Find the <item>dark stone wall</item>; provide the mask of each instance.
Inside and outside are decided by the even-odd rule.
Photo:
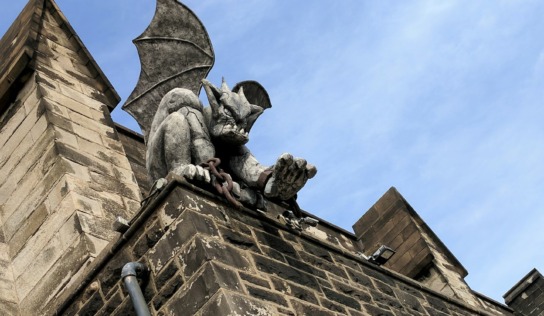
[[[289,230],[274,219],[283,209],[276,205],[270,205],[268,212],[263,214],[248,209],[235,210],[213,195],[188,184],[169,184],[174,190],[156,198],[150,215],[126,242],[118,242],[119,249],[111,248],[112,257],[99,258],[89,269],[97,272],[83,277],[90,280],[78,292],[76,284],[66,292],[76,294],[64,296],[65,305],[49,306],[49,312],[65,315],[130,315],[134,313],[129,298],[120,281],[120,272],[123,265],[131,261],[143,261],[150,269],[149,277],[142,281],[143,291],[153,315],[412,315],[488,315],[463,304],[436,293],[401,275],[366,262],[356,255],[360,245],[352,236],[341,236],[344,232],[338,231],[334,237],[334,229],[323,223],[318,231],[298,232]],[[100,261],[105,258],[104,265],[100,267]]]
[[[504,296],[507,305],[515,311],[515,315],[532,316],[539,316],[544,314],[544,278],[540,272],[535,269],[528,274],[506,294]]]

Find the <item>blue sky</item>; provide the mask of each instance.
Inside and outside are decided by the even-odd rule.
[[[215,66],[207,79],[219,85],[222,75],[232,85],[247,78],[260,81],[269,93],[274,107],[261,116],[251,132],[249,147],[262,162],[270,164],[284,151],[306,158],[318,167],[318,174],[299,195],[299,204],[311,213],[351,231],[351,226],[390,186],[395,186],[469,271],[467,281],[472,288],[502,302],[502,295],[534,266],[544,273],[544,232],[544,108],[544,2],[536,0],[458,1],[308,1],[248,0],[196,1],[184,1],[201,19],[209,32],[216,54]],[[139,73],[139,61],[132,40],[146,28],[153,15],[155,3],[151,0],[79,1],[57,0],[58,4],[124,101],[135,86]],[[25,4],[26,0],[13,0],[3,4],[0,19],[0,33],[4,33]],[[115,121],[137,130],[136,123],[118,107],[113,113]]]

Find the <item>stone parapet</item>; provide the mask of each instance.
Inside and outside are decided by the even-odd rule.
[[[120,238],[110,250],[111,255],[93,263],[83,275],[87,283],[79,288],[69,289],[63,299],[66,304],[49,306],[49,313],[55,311],[64,315],[87,314],[106,315],[125,315],[133,313],[131,303],[120,280],[120,271],[124,264],[133,261],[144,262],[150,269],[149,276],[141,282],[146,300],[153,315],[403,315],[511,315],[506,309],[502,312],[477,310],[462,302],[438,293],[415,281],[390,270],[371,264],[357,254],[360,246],[353,236],[324,224],[316,228],[327,238],[318,238],[321,233],[298,232],[283,225],[275,218],[284,210],[282,206],[270,203],[266,214],[248,209],[236,210],[215,195],[181,180],[174,180],[141,211],[143,218],[137,216],[136,225],[129,228],[130,234]],[[336,243],[330,241],[342,240],[350,242]]]

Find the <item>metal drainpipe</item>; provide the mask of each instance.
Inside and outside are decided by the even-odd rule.
[[[148,272],[147,268],[144,264],[137,262],[129,262],[122,267],[121,277],[124,283],[125,287],[128,292],[132,302],[137,315],[140,316],[151,316],[150,312],[136,277],[139,273]]]

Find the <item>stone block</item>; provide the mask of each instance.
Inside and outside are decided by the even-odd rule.
[[[9,134],[10,130],[2,131],[0,138],[4,139],[3,140],[2,153],[0,153],[0,165],[6,160],[6,156],[18,146],[30,131],[35,124],[42,115],[44,108],[39,106],[39,101],[34,101],[33,99],[34,104],[32,104],[29,112],[20,124]],[[5,152],[4,150],[9,150],[9,152]]]
[[[3,147],[0,153],[0,165],[1,171],[0,175],[6,177],[18,164],[28,151],[32,148],[33,144],[32,137],[28,132],[31,130],[29,129],[20,139],[10,138],[5,147]],[[15,142],[11,142],[11,139],[15,139]]]
[[[69,183],[69,176],[65,176],[56,181],[51,189],[48,193],[44,202],[49,212],[56,210],[59,205],[70,191],[68,181]]]
[[[27,116],[34,108],[39,98],[37,91],[37,87],[34,80],[31,78],[19,93],[14,103],[0,118],[0,146],[3,146],[9,138],[18,128]]]
[[[222,243],[212,238],[197,235],[191,244],[187,247],[179,254],[179,258],[182,263],[182,272],[186,278],[190,278],[196,271],[200,269],[203,264],[210,261],[217,261],[236,269],[248,271],[250,269],[251,265],[250,261],[240,251],[233,247]]]
[[[59,205],[59,206],[46,220],[38,231],[28,239],[23,248],[12,258],[12,262],[15,276],[17,277],[22,274],[30,263],[32,263],[37,255],[43,252],[48,243],[58,231],[61,226],[73,215],[74,207],[73,198],[68,194]]]
[[[372,299],[370,295],[365,290],[360,288],[358,289],[349,285],[344,282],[333,280],[332,283],[337,292],[341,293],[345,295],[353,298],[357,300],[358,302],[363,303],[371,303]]]
[[[313,267],[333,274],[342,278],[347,279],[348,277],[344,269],[340,266],[335,265],[330,262],[308,254],[304,252],[299,252],[299,256],[301,257],[302,261],[309,265]]]
[[[425,311],[422,305],[418,299],[416,297],[404,292],[400,291],[396,291],[395,294],[398,299],[404,306],[406,310],[413,313],[413,312],[420,313],[425,313]]]
[[[148,252],[148,259],[151,267],[155,273],[159,272],[169,260],[176,256],[184,245],[188,242],[192,240],[195,235],[200,234],[211,236],[218,236],[218,230],[215,224],[207,217],[191,211],[185,211],[172,225],[168,231],[162,237],[153,249]]]
[[[42,181],[43,172],[48,170],[54,161],[56,154],[53,145],[53,133],[45,133],[42,141],[32,148],[33,150],[23,155],[19,162],[14,165],[0,167],[0,205],[3,205],[11,199],[16,199],[16,195],[13,194],[21,185],[23,190],[32,190],[41,179]],[[10,201],[13,202],[20,202],[20,200]],[[6,216],[5,211],[2,216]]]
[[[111,219],[105,218],[98,218],[85,213],[84,212],[76,211],[75,213],[77,217],[77,223],[82,231],[86,233],[101,239],[110,241],[116,239],[119,235],[119,233],[112,230],[113,222]]]
[[[64,166],[66,170],[66,172],[71,174],[80,179],[83,181],[87,181],[90,182],[91,180],[89,169],[85,166],[72,161],[67,159],[63,157],[59,160]]]
[[[260,255],[253,254],[253,259],[258,270],[268,274],[275,275],[280,278],[320,291],[320,287],[315,277],[307,273],[301,271],[290,266],[276,261]]]
[[[36,208],[24,222],[21,226],[15,233],[9,241],[9,249],[10,257],[14,257],[18,253],[29,238],[36,233],[43,223],[48,215],[48,211],[44,203],[40,205],[40,206]]]
[[[136,184],[130,183],[122,182],[112,177],[92,171],[91,170],[90,175],[91,179],[90,188],[98,192],[105,191],[129,198],[135,200],[140,200],[140,193],[139,189]]]
[[[89,170],[97,173],[108,174],[112,174],[111,164],[100,159],[94,156],[83,153],[76,148],[74,148],[63,143],[56,143],[56,147],[60,155],[89,168]]]
[[[23,271],[18,269],[16,272],[17,293],[20,298],[26,297],[28,293],[44,276],[57,260],[62,257],[66,249],[65,247],[66,241],[60,239],[59,236],[55,236],[49,240],[44,248],[35,256],[31,262],[26,263]]]
[[[165,232],[160,225],[158,221],[154,221],[145,225],[145,232],[133,243],[131,243],[132,253],[135,258],[139,259],[151,248],[158,242]]]
[[[89,129],[84,126],[77,124],[73,124],[73,128],[74,134],[81,138],[99,145],[105,145],[107,144],[103,143],[103,138],[101,134],[93,130]]]
[[[307,316],[337,316],[333,312],[326,310],[314,305],[312,305],[295,300],[291,300],[291,304],[293,307],[295,311],[296,315]]]
[[[123,216],[126,218],[132,218],[141,208],[141,204],[140,200],[135,200],[125,197],[121,196],[124,206],[123,211],[125,215]]]
[[[53,125],[53,128],[55,132],[55,141],[57,142],[61,142],[70,146],[74,148],[78,148],[78,144],[76,135],[60,127]]]
[[[323,298],[320,297],[320,303],[323,307],[332,311],[337,312],[343,315],[347,315],[347,311],[345,307],[333,301]]]
[[[93,115],[85,111],[90,108],[94,108],[94,110],[100,109],[100,103],[95,101],[91,103],[87,104],[81,103],[85,100],[79,99],[79,100],[71,98],[58,91],[47,86],[42,84],[38,88],[40,93],[46,98],[51,101],[54,101],[56,104],[66,108],[68,114],[68,118],[73,122],[82,125],[87,125],[87,123],[91,123],[92,129],[96,129],[96,131],[100,131],[99,124],[95,122],[84,114],[77,113],[79,112],[86,112],[87,115]]]
[[[251,234],[246,234],[240,233],[236,231],[231,227],[220,227],[219,229],[224,240],[230,244],[238,248],[245,250],[250,249],[253,251],[260,252],[256,241]]]
[[[247,273],[240,271],[239,270],[239,275],[241,279],[255,285],[266,288],[271,289],[270,282],[265,279],[263,279],[250,272],[251,273]]]
[[[86,247],[90,256],[94,258],[98,257],[107,246],[109,243],[109,241],[101,238],[98,238],[88,234],[84,234],[82,237],[84,238]]]
[[[368,266],[362,265],[361,264],[361,268],[364,274],[370,277],[380,281],[393,287],[396,287],[396,283],[395,281],[391,276],[381,272],[379,267],[369,266],[372,264],[368,263]]]
[[[288,306],[288,303],[286,299],[279,293],[267,290],[262,288],[251,286],[246,286],[247,291],[250,296],[257,299],[266,301],[274,303],[278,305],[284,306]]]
[[[167,284],[162,287],[157,294],[153,299],[151,303],[155,309],[155,310],[159,310],[180,288],[184,283],[183,278],[179,275],[175,275]]]
[[[62,107],[53,103],[55,102],[51,102],[44,98],[42,100],[48,109],[45,115],[46,115],[48,122],[53,126],[61,128],[69,132],[74,133],[73,127],[75,124],[68,118],[67,114],[63,114],[57,113],[59,109],[63,109],[63,111],[69,111],[64,109]],[[74,148],[78,148],[75,145]]]
[[[326,248],[320,247],[314,244],[304,240],[301,243],[305,251],[306,252],[312,255],[333,263],[334,262],[330,253]]]
[[[25,219],[29,216],[31,212],[43,202],[47,196],[47,193],[51,188],[62,176],[66,170],[62,163],[56,162],[45,175],[33,173],[26,178],[28,181],[23,182],[24,184],[17,187],[16,191],[12,193],[13,197],[4,204],[3,209],[5,213],[1,215],[6,217],[4,224],[4,231],[6,238],[10,238],[20,227]],[[40,182],[33,183],[35,180]]]
[[[328,288],[323,288],[323,292],[327,298],[338,303],[343,306],[349,307],[358,310],[360,310],[361,306],[357,300],[351,297],[337,292]]]
[[[9,302],[13,302],[18,303],[18,298],[16,294],[14,283],[12,270],[8,261],[0,261],[0,301]]]
[[[10,138],[10,137],[24,120],[26,117],[26,113],[24,108],[22,104],[17,105],[13,105],[9,110],[11,112],[7,112],[0,116],[0,146],[3,146]]]
[[[101,135],[101,143],[102,143],[108,148],[120,154],[125,155],[125,148],[121,142],[119,140],[111,138],[111,135]],[[144,155],[141,157],[145,157],[145,153]]]
[[[276,237],[270,234],[257,231],[255,231],[255,235],[260,245],[264,245],[276,250],[286,255],[291,256],[298,259],[298,254],[296,249],[288,242],[278,237]]]
[[[113,177],[118,180],[125,183],[132,183],[137,184],[134,174],[132,171],[124,168],[122,166],[112,165]]]
[[[68,36],[66,36],[66,32],[60,28],[57,21],[51,18],[47,21],[44,20],[40,35],[54,42],[56,46],[60,45],[66,48],[69,48],[75,50],[75,47],[68,40]],[[50,15],[50,12],[46,12],[45,15]]]
[[[36,276],[36,281],[33,285],[31,291],[25,296],[20,295],[21,307],[21,315],[43,314],[35,311],[41,311],[65,289],[65,285],[77,274],[87,261],[88,257],[87,249],[83,240],[79,238],[67,249],[63,253],[63,254],[47,272],[48,273],[40,277]]]
[[[282,293],[306,302],[314,304],[319,305],[319,303],[316,297],[315,292],[308,289],[304,287],[299,286],[291,282],[288,282],[279,278],[273,277],[272,282],[276,291],[278,291]]]
[[[301,260],[295,259],[287,256],[286,259],[288,263],[290,266],[298,269],[308,273],[314,276],[319,277],[323,279],[328,279],[326,273],[319,267],[306,263]]]
[[[348,268],[346,270],[350,279],[354,282],[366,288],[374,288],[374,286],[370,278],[367,276],[361,273]]]
[[[59,85],[60,89],[60,93],[73,100],[82,103],[90,109],[94,111],[101,112],[101,108],[104,103],[91,96],[86,95],[86,94],[76,90],[71,87],[64,85]],[[94,117],[92,114],[87,116],[87,118],[94,119]],[[77,69],[72,67],[70,70],[75,71],[79,71]],[[84,113],[77,111],[75,111],[82,114]]]
[[[102,296],[101,295],[100,291],[96,291],[91,297],[82,307],[78,312],[79,315],[95,315],[104,305],[104,300]]]
[[[96,314],[96,316],[107,316],[111,315],[116,308],[122,303],[124,297],[123,296],[120,291],[116,291],[107,301],[104,305]],[[81,312],[80,315],[82,315]]]
[[[108,126],[96,121],[92,118],[90,118],[84,115],[74,111],[69,113],[70,119],[78,124],[82,125],[101,134],[114,134],[116,133],[113,127]],[[96,109],[94,110],[100,110],[101,102]]]
[[[216,295],[212,297],[199,313],[199,315],[213,315],[217,316],[238,315],[252,315],[267,316],[278,315],[277,309],[252,299],[246,296],[238,295],[221,289]]]
[[[74,204],[76,209],[93,216],[94,217],[100,218],[104,217],[104,213],[102,210],[102,206],[100,201],[82,195],[77,193],[73,192]]]
[[[38,140],[43,134],[48,126],[48,123],[45,115],[42,115],[36,122],[32,128],[31,128],[30,132],[33,143],[36,143]]]
[[[19,307],[17,303],[8,301],[5,301],[0,299],[0,315],[7,316],[18,316],[20,315],[19,311]]]
[[[242,286],[236,273],[228,268],[209,262],[204,267],[199,274],[192,278],[177,292],[171,298],[160,310],[167,315],[176,315],[181,311],[188,315],[193,315],[220,289],[230,289],[236,291],[240,291]]]
[[[171,260],[165,267],[155,278],[155,284],[156,288],[160,291],[165,284],[171,279],[179,272],[179,268],[177,264],[176,265],[176,260]]]
[[[99,281],[101,290],[105,296],[109,296],[112,289],[116,288],[116,285],[120,285],[121,281],[120,277],[122,268],[126,263],[134,261],[134,258],[130,254],[128,249],[122,249],[117,252],[109,261],[107,266],[102,269],[98,274],[96,278]]]
[[[367,314],[373,316],[395,316],[395,314],[391,311],[387,309],[380,308],[380,307],[369,304],[364,304],[364,309]]]
[[[375,290],[370,290],[370,294],[373,299],[374,303],[380,306],[386,307],[392,310],[403,310],[403,304],[401,304],[401,302],[394,298]]]

